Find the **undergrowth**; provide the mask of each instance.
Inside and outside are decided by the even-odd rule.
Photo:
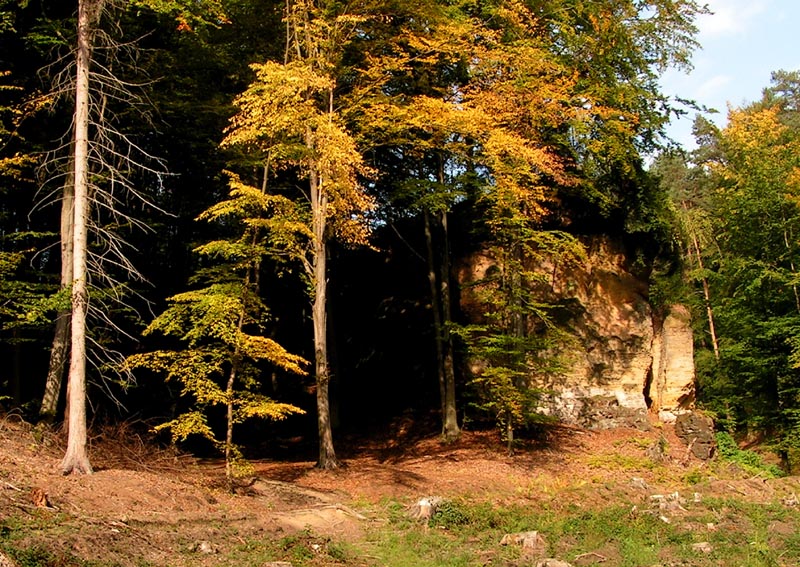
[[[398,503],[387,503],[385,510],[390,519],[386,526],[371,533],[367,553],[377,560],[369,564],[384,567],[460,567],[484,565],[520,565],[537,564],[517,546],[501,546],[499,542],[505,534],[537,530],[547,544],[546,555],[574,564],[591,559],[609,567],[650,567],[654,565],[690,565],[697,567],[732,565],[739,567],[786,567],[800,564],[800,537],[793,528],[800,522],[800,510],[779,503],[762,504],[734,498],[701,500],[685,503],[674,513],[652,508],[646,496],[635,502],[609,501],[607,506],[583,507],[578,494],[577,500],[530,505],[495,506],[487,502],[449,501],[426,523],[416,523],[408,519]],[[696,544],[708,545],[711,551],[702,551]]]
[[[748,474],[765,478],[777,478],[785,476],[785,472],[775,465],[765,463],[760,455],[752,451],[740,449],[734,438],[728,432],[717,432],[716,438],[718,453],[721,460],[735,464]]]
[[[297,567],[474,567],[497,564],[512,567],[537,564],[519,545],[499,545],[504,535],[537,530],[546,544],[544,555],[577,565],[590,559],[607,567],[641,567],[683,565],[698,567],[736,566],[741,567],[786,567],[800,564],[800,538],[795,527],[800,524],[800,510],[776,496],[774,502],[753,502],[740,495],[683,500],[680,507],[664,510],[654,505],[648,493],[632,494],[628,491],[609,492],[607,500],[598,502],[591,486],[580,492],[562,493],[546,500],[501,504],[466,497],[445,501],[427,523],[410,519],[405,504],[396,500],[385,501],[370,510],[370,515],[387,521],[370,523],[365,539],[350,544],[306,530],[279,538],[240,536],[235,527],[220,523],[215,524],[216,541],[233,543],[206,557],[186,545],[177,550],[168,565],[260,566],[281,560]],[[0,532],[0,548],[17,562],[18,567],[156,567],[143,561],[123,563],[84,561],[47,545],[64,535],[64,524],[31,519],[10,522],[6,519]],[[35,534],[42,544],[25,546]],[[697,550],[695,544],[708,544],[710,551]]]

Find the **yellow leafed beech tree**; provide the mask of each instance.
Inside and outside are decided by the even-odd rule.
[[[206,286],[169,297],[169,307],[150,324],[144,334],[151,335],[157,333],[179,339],[183,346],[175,350],[162,350],[130,356],[127,361],[129,368],[147,368],[179,384],[183,397],[189,400],[188,408],[176,418],[155,428],[170,430],[174,441],[184,441],[193,434],[205,437],[225,453],[226,475],[230,484],[251,470],[233,440],[233,425],[252,418],[279,420],[303,411],[292,405],[276,401],[260,393],[260,377],[267,367],[298,375],[305,374],[306,360],[290,353],[274,340],[261,334],[269,320],[266,308],[260,298],[260,271],[263,257],[277,246],[296,239],[296,233],[303,230],[303,224],[298,222],[294,203],[282,197],[268,194],[265,190],[248,186],[232,175],[230,197],[206,210],[198,219],[213,222],[223,222],[236,228],[230,238],[214,240],[197,248],[196,252],[210,261],[210,265],[195,275],[194,280]],[[224,408],[226,428],[224,440],[220,441],[209,422],[209,416],[217,406]]]
[[[571,99],[574,77],[557,64],[537,38],[533,14],[520,2],[500,2],[489,11],[477,14],[462,10],[463,6],[440,6],[417,18],[395,37],[390,52],[403,54],[390,67],[397,78],[391,85],[393,97],[371,109],[376,118],[367,135],[374,144],[383,146],[399,160],[404,178],[392,180],[395,206],[405,206],[422,218],[438,366],[443,438],[450,441],[458,437],[451,296],[455,285],[451,265],[449,217],[456,204],[472,200],[485,215],[480,229],[507,245],[518,246],[525,231],[533,233],[557,187],[571,183],[557,149],[549,145],[542,133],[563,126],[572,120]]]
[[[368,234],[367,215],[374,205],[360,181],[370,173],[337,108],[337,73],[344,46],[359,19],[356,15],[336,12],[339,4],[322,0],[289,0],[285,6],[286,50],[284,63],[269,62],[252,66],[257,76],[247,90],[236,99],[237,114],[232,118],[223,145],[236,145],[257,155],[269,156],[276,169],[287,170],[304,180],[308,205],[305,245],[291,249],[308,279],[312,306],[315,380],[318,418],[319,454],[318,466],[324,470],[339,467],[334,448],[329,403],[330,376],[327,340],[327,249],[329,240],[334,237],[350,245],[366,244]]]

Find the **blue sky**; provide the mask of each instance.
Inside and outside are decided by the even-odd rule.
[[[704,0],[714,14],[701,17],[696,22],[699,29],[698,41],[702,44],[693,57],[694,69],[690,72],[671,70],[664,75],[661,83],[666,94],[695,100],[700,104],[717,109],[719,113],[707,117],[720,126],[725,126],[728,104],[739,107],[759,99],[763,88],[769,86],[771,73],[776,70],[800,70],[800,0]],[[691,112],[687,117],[673,122],[667,132],[687,149],[696,147],[690,130],[695,113]]]

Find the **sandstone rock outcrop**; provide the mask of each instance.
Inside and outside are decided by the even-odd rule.
[[[692,406],[694,399],[694,375],[693,340],[691,325],[691,316],[687,308],[681,305],[673,305],[655,333],[652,348],[653,359],[652,372],[652,380],[647,391],[651,400],[650,408],[659,415],[662,421],[671,422],[675,420],[677,413]]]
[[[622,246],[607,238],[596,237],[586,241],[586,256],[581,262],[562,265],[545,261],[536,266],[536,270],[547,275],[548,282],[536,291],[545,300],[563,305],[575,342],[551,354],[562,357],[566,370],[556,375],[530,375],[530,385],[550,392],[544,400],[543,410],[566,422],[593,428],[607,428],[622,426],[649,427],[649,412],[666,421],[674,421],[676,415],[693,405],[694,397],[693,345],[689,311],[681,305],[670,306],[665,313],[655,312],[648,300],[648,282],[634,272]],[[461,279],[466,282],[479,280],[492,267],[492,258],[476,255],[462,268]],[[477,310],[466,294],[463,300],[468,316]]]

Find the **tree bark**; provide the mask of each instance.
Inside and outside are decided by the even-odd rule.
[[[439,280],[442,312],[442,326],[441,330],[443,359],[442,364],[445,386],[445,394],[442,435],[446,442],[455,441],[460,435],[460,430],[458,426],[455,385],[454,348],[450,325],[452,321],[452,298],[450,285],[451,279],[450,247],[448,217],[447,209],[442,209],[440,222],[442,233],[442,252],[440,266],[441,271]],[[441,187],[446,183],[443,156],[439,154],[437,177]]]
[[[319,459],[316,467],[326,470],[336,469],[340,466],[335,454],[332,432],[329,397],[329,374],[327,340],[327,248],[326,243],[328,198],[322,185],[323,181],[316,170],[312,169],[310,176],[310,195],[311,199],[313,243],[312,262],[314,293],[312,308],[313,331],[314,336],[316,396],[318,417]]]
[[[88,175],[89,159],[89,78],[93,29],[103,5],[103,0],[80,0],[78,12],[78,32],[76,56],[77,71],[75,93],[73,184],[74,188],[73,263],[70,370],[69,375],[68,401],[70,408],[68,424],[68,439],[66,453],[61,463],[62,473],[91,474],[92,470],[87,451],[86,396],[86,319],[89,298],[87,276],[87,238],[89,203],[89,179]]]
[[[703,275],[701,279],[703,290],[709,328],[715,360],[720,361],[720,352],[718,340],[716,332],[713,309],[710,296],[710,289],[707,278]],[[690,230],[693,250],[696,256],[697,264],[702,273],[704,269],[700,247],[696,234]],[[682,201],[682,205],[685,211],[689,211],[686,203]],[[688,256],[692,256],[691,250]]]
[[[45,389],[39,413],[40,417],[46,421],[51,422],[55,419],[70,342],[70,322],[71,314],[70,310],[63,310],[58,312],[56,322]],[[62,195],[60,236],[61,242],[61,290],[68,289],[73,279],[73,234],[74,212],[74,188],[71,181],[65,184]]]
[[[510,410],[507,412],[506,427],[507,449],[507,456],[511,458],[514,454],[514,430],[513,421]]]
[[[442,255],[440,286],[442,313],[442,333],[443,367],[445,383],[445,410],[443,418],[443,436],[445,441],[450,442],[455,441],[460,435],[460,429],[458,425],[455,386],[454,349],[452,336],[450,329],[452,318],[450,279],[451,266],[450,259],[448,220],[447,212],[443,210],[441,221],[444,251]]]
[[[442,335],[442,320],[435,260],[435,249],[433,243],[433,238],[430,215],[427,209],[423,209],[423,217],[427,259],[427,272],[431,297],[431,308],[432,312],[435,338],[436,359],[440,396],[440,408],[442,423],[442,433],[444,436],[445,426],[445,418],[447,411],[447,395],[445,373],[443,362],[444,358]]]
[[[434,242],[430,211],[423,210],[423,218],[426,244],[428,277],[431,296],[431,308],[433,317],[440,398],[440,407],[442,423],[442,436],[445,441],[454,441],[460,434],[457,419],[455,396],[455,377],[452,339],[448,325],[450,321],[449,258],[444,258],[450,254],[446,246],[437,270],[437,257]],[[444,239],[447,239],[446,213],[442,214]]]
[[[226,434],[225,449],[226,477],[229,489],[233,492],[233,472],[232,468],[233,446],[234,401],[234,388],[237,372],[237,364],[235,360],[230,370],[226,387]]]

